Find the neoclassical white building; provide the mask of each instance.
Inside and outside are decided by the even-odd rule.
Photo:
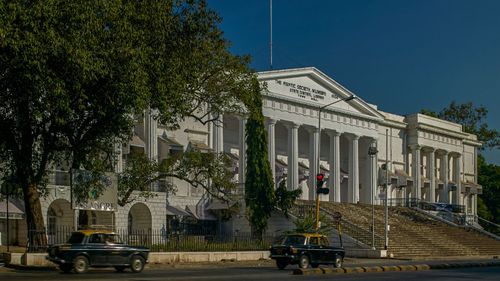
[[[375,204],[381,204],[385,195],[384,182],[389,182],[388,198],[392,204],[416,199],[431,203],[444,203],[464,206],[463,213],[477,215],[477,196],[483,190],[477,183],[477,150],[481,145],[476,136],[464,132],[461,125],[419,114],[401,116],[378,110],[377,106],[366,102],[359,96],[352,100],[346,101],[353,93],[314,67],[260,72],[258,78],[263,86],[263,112],[267,122],[269,160],[276,183],[285,180],[289,189],[302,188],[302,199],[315,199],[314,178],[320,164],[320,171],[326,175],[330,193],[319,197],[324,201]],[[191,120],[184,122],[179,130],[169,131],[147,114],[137,120],[132,141],[118,148],[120,156],[115,172],[120,172],[126,164],[127,156],[134,151],[147,154],[149,158],[160,161],[176,151],[194,148],[229,154],[234,160],[234,180],[238,182],[242,193],[245,181],[245,117],[227,115],[220,118],[219,123],[203,125]],[[124,206],[117,206],[116,192],[96,199],[94,203],[83,207],[87,223],[133,229],[159,229],[165,226],[167,217],[189,217],[196,220],[215,220],[212,211],[220,208],[201,190],[194,188],[187,183],[176,179],[166,179],[177,186],[177,194],[167,195],[160,184],[151,187],[156,196],[147,200],[139,198]],[[49,195],[41,202],[45,220],[49,230],[62,226],[71,226],[81,220],[82,211],[71,211],[67,171],[57,170],[50,179]],[[232,229],[245,229],[244,213],[235,216],[228,226]],[[378,149],[377,155],[368,155],[369,146]],[[386,172],[382,168],[387,163],[389,179],[385,178]],[[321,131],[318,116],[321,107]]]

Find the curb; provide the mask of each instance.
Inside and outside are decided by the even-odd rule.
[[[478,267],[500,267],[500,261],[488,261],[486,262],[478,262],[456,263],[427,264],[403,265],[380,266],[360,267],[329,268],[300,269],[295,269],[293,272],[294,275],[309,275],[332,274],[352,273],[377,272],[412,271],[430,270],[441,269],[461,268]]]
[[[18,270],[23,270],[44,271],[52,271],[57,269],[56,267],[44,266],[29,266],[14,264],[8,264],[8,263],[3,267]]]

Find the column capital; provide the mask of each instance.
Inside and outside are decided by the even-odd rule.
[[[437,150],[433,147],[424,146],[426,147],[424,147],[423,145],[422,150],[428,153],[433,153]]]
[[[241,115],[235,115],[238,120],[241,121],[245,121],[249,118],[247,116]]]
[[[266,120],[268,125],[274,125],[276,124],[278,120],[274,118],[267,117]]]
[[[356,140],[359,140],[360,138],[360,136],[352,133],[348,133],[347,135],[346,133],[346,137],[350,140],[352,141]]]
[[[284,125],[286,128],[291,129],[298,129],[301,125],[300,123],[290,122],[285,122]]]
[[[408,146],[411,148],[409,149],[414,150],[421,150],[422,148],[423,147],[417,144],[412,144]]]
[[[338,131],[327,129],[325,129],[325,133],[330,137],[339,137],[342,133]]]
[[[451,153],[443,149],[436,149],[435,153],[439,155],[440,156],[444,156],[444,155],[448,156],[449,153]]]
[[[318,127],[308,126],[303,127],[310,133],[318,133],[319,131]]]

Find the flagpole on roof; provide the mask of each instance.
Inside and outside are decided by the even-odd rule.
[[[272,38],[272,0],[269,1],[270,5],[269,13],[270,19],[270,41],[269,45],[270,51],[270,70],[274,69],[273,68],[273,61]]]

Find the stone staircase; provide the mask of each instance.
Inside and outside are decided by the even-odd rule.
[[[455,227],[448,225],[409,208],[401,207],[389,207],[389,254],[393,254],[397,258],[407,258],[455,256],[491,256],[500,255],[500,242],[469,228]],[[334,212],[340,212],[343,219],[369,232],[372,225],[372,205],[325,202],[321,202],[322,213],[330,214]],[[377,237],[384,237],[384,206],[375,206],[374,210],[375,218],[375,233]],[[370,246],[371,237],[366,237],[366,231],[361,238],[366,245]],[[383,248],[383,240],[381,245],[380,240],[376,239],[375,247],[379,249]],[[302,201],[297,204],[312,204],[312,202]]]

